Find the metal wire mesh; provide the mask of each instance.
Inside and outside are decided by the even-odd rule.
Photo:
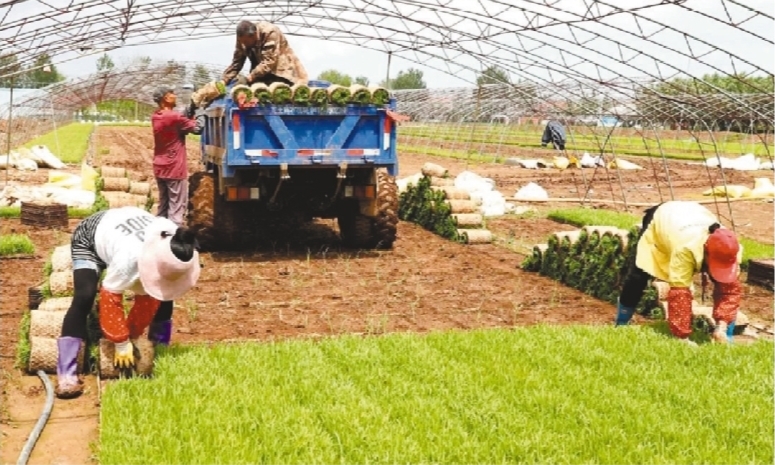
[[[569,136],[594,140],[589,151],[614,152],[610,139],[614,130],[635,139],[629,151],[665,156],[664,129],[683,129],[689,132],[691,149],[704,158],[728,154],[723,139],[733,132],[746,135],[735,148],[772,159],[774,44],[771,32],[774,20],[770,0],[301,0],[249,2],[226,0],[13,0],[0,3],[0,50],[15,54],[20,65],[31,66],[43,53],[53,57],[55,64],[128,46],[147,43],[162,43],[231,35],[240,19],[267,20],[277,24],[287,35],[311,37],[377,50],[476,83],[483,70],[495,66],[504,71],[509,79],[490,79],[491,84],[469,88],[396,91],[401,111],[413,117],[415,127],[404,127],[403,148],[459,150],[497,160],[516,137],[505,128],[556,118],[571,128]],[[187,80],[191,64],[139,64],[53,85],[25,98],[20,106],[34,112],[22,122],[33,128],[43,117],[67,119],[73,111],[102,100],[131,99],[148,102],[152,86],[164,81],[178,86]],[[711,74],[729,79],[744,92],[702,76]],[[225,63],[210,67],[214,76],[224,69]],[[764,80],[749,81],[750,74],[764,76]],[[533,141],[516,141],[524,147],[537,143]],[[22,129],[17,140],[27,137]],[[6,69],[0,77],[14,74]],[[0,109],[0,118],[9,111]]]

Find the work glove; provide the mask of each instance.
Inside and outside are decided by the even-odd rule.
[[[190,119],[194,118],[196,111],[196,106],[192,100],[189,105],[186,108],[185,116]]]
[[[115,343],[114,365],[118,368],[128,369],[134,367],[135,363],[132,342],[128,340],[120,343]]]

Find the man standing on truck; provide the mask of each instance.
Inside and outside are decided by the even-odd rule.
[[[261,21],[255,24],[247,20],[243,20],[238,23],[236,30],[236,43],[231,64],[224,71],[222,77],[223,84],[229,84],[238,74],[244,66],[246,60],[250,60],[250,71],[247,77],[246,84],[262,83],[269,85],[275,82],[283,82],[289,85],[308,81],[308,74],[298,58],[293,51],[284,35],[276,25],[265,21]]]
[[[247,20],[243,20],[238,23],[236,30],[236,43],[231,64],[226,69],[223,73],[220,82],[224,87],[236,81],[241,84],[251,85],[255,83],[263,83],[267,85],[277,82],[281,82],[291,85],[307,82],[309,78],[305,68],[293,51],[284,35],[277,26],[265,21],[261,21],[255,24]],[[186,116],[192,117],[197,107],[206,107],[208,103],[219,96],[217,82],[213,81],[198,89],[192,94],[190,103],[186,109]],[[247,77],[238,74],[244,66],[246,60],[250,60],[250,71]]]
[[[153,100],[159,106],[151,118],[154,141],[153,171],[159,191],[159,201],[157,216],[167,218],[180,227],[184,226],[186,208],[188,200],[188,172],[185,139],[186,134],[201,134],[205,117],[202,113],[195,120],[175,111],[176,97],[173,87],[162,86],[153,93]],[[170,341],[173,309],[174,305],[173,301],[162,301],[149,328],[149,339],[156,344],[168,345]]]

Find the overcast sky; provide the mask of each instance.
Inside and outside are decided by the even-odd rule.
[[[667,76],[678,71],[699,75],[712,69],[677,52],[690,50],[695,55],[705,54],[702,60],[726,71],[748,69],[747,61],[772,73],[775,66],[775,50],[772,44],[775,22],[763,17],[743,23],[746,28],[770,39],[762,40],[673,5],[661,5],[641,11],[643,14],[701,40],[688,40],[678,32],[660,31],[652,24],[658,44],[650,44],[625,32],[638,28],[630,15],[607,20],[608,24],[580,23],[588,33],[597,32],[615,40],[595,39],[586,44],[587,49],[570,45],[563,41],[579,34],[579,30],[572,31],[565,25],[549,26],[539,31],[507,32],[511,26],[526,24],[524,14],[514,7],[499,7],[504,11],[495,15],[502,24],[490,30],[491,34],[500,27],[503,33],[486,46],[465,40],[465,33],[482,34],[474,14],[469,18],[442,17],[430,8],[403,12],[415,21],[409,23],[389,18],[380,24],[406,32],[406,37],[424,37],[429,41],[444,38],[456,41],[468,50],[479,54],[479,59],[424,46],[430,53],[441,55],[442,59],[430,59],[426,56],[416,55],[423,64],[417,64],[394,55],[391,64],[391,76],[411,66],[423,70],[428,87],[448,87],[465,86],[477,76],[465,67],[482,69],[484,60],[501,63],[513,69],[513,76],[536,80],[557,80],[559,75],[569,73],[578,77],[595,77],[601,72],[608,77],[619,74],[632,77],[646,73],[662,73]],[[387,54],[342,43],[289,34],[289,40],[312,79],[325,69],[334,68],[352,76],[365,75],[373,84],[384,80],[387,68]],[[229,64],[235,39],[231,33],[221,37],[161,44],[127,46],[109,53],[117,63],[139,56],[149,56],[157,60],[175,59],[180,61],[208,63],[222,69]],[[61,63],[58,68],[69,78],[95,72],[96,55]],[[721,0],[688,0],[686,4],[711,16],[724,17],[727,13]],[[571,20],[574,14],[583,14],[587,2],[580,0],[560,0],[555,4],[567,11],[555,17]],[[48,7],[30,0],[14,7],[13,16],[33,18]],[[483,0],[445,0],[446,4],[475,12],[479,5],[492,4],[494,8],[505,3]],[[336,18],[326,20],[328,27],[349,27],[345,20],[363,14],[346,10]],[[774,13],[775,0],[744,0],[753,9]],[[510,0],[512,5],[524,5],[535,11],[557,14],[536,2],[525,0]],[[629,8],[639,4],[654,4],[657,0],[607,0],[613,4],[625,4]],[[729,12],[735,20],[742,21],[751,13],[733,5]],[[421,23],[456,25],[451,34],[437,28],[419,27]],[[254,2],[256,15],[246,19],[261,20],[261,2]],[[404,4],[384,0],[384,8],[405,8]],[[55,61],[70,60],[75,55],[71,53],[55,57]],[[612,57],[623,57],[631,63],[624,67]],[[438,0],[426,0],[428,5],[438,7]],[[667,61],[670,65],[656,64],[655,58]],[[370,26],[363,34],[375,33],[376,29]],[[741,61],[730,61],[730,55],[741,57]],[[448,69],[448,73],[436,70],[432,66]],[[621,50],[614,41],[629,47]],[[343,4],[369,3],[348,1]],[[330,5],[339,0],[326,0]],[[151,0],[138,0],[143,4]]]

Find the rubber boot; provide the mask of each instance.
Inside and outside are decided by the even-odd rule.
[[[148,339],[155,344],[170,345],[172,322],[170,319],[165,321],[157,322],[152,322],[149,328],[148,335]]]
[[[734,332],[735,328],[736,320],[734,320],[728,325],[727,330],[727,337],[729,342],[732,343],[734,342]]]
[[[728,331],[729,327],[726,322],[720,321],[717,325],[716,330],[713,332],[712,337],[713,341],[721,344],[725,344],[729,342],[728,337]]]
[[[627,307],[623,306],[620,302],[618,302],[616,319],[615,324],[616,326],[627,325],[631,319],[635,312],[635,308]]]
[[[83,383],[78,376],[78,356],[83,340],[79,338],[71,337],[60,337],[57,341],[58,348],[57,371],[57,386],[55,390],[57,397],[64,399],[74,398],[83,393]]]

